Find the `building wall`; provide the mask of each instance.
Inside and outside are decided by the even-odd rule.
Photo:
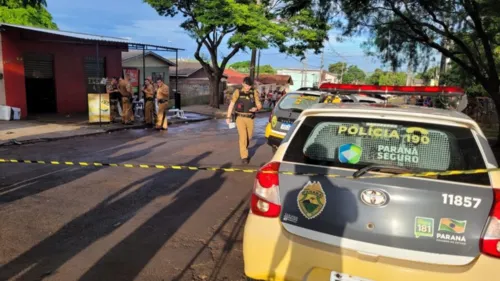
[[[290,85],[289,90],[294,91],[302,87],[311,87],[316,86],[320,79],[320,70],[309,70],[305,71],[297,69],[281,69],[277,71],[278,74],[289,75],[291,76],[294,83],[294,85]]]
[[[151,56],[147,56],[145,60],[146,70],[146,77],[151,76],[153,72],[163,72],[165,76],[164,77],[164,82],[169,86],[169,66],[165,62],[161,61],[156,58]],[[143,85],[144,81],[142,72],[143,70],[143,62],[142,57],[135,58],[122,62],[122,68],[136,68],[140,70],[140,84]]]
[[[68,41],[69,39],[61,36],[49,35],[28,31],[21,31],[14,29],[8,29],[2,32],[2,49],[4,73],[4,80],[7,105],[21,108],[22,118],[27,117],[27,108],[25,83],[23,57],[23,53],[28,52],[48,53],[54,55],[54,72],[56,88],[57,112],[62,114],[84,112],[88,110],[85,76],[84,73],[84,57],[96,55],[96,45],[81,45],[56,42],[40,42],[34,41],[31,39],[52,40],[63,40]],[[106,76],[121,76],[121,52],[127,48],[124,44],[121,48],[100,46],[99,51],[99,56],[106,58]]]
[[[208,78],[184,78],[180,77],[178,84],[179,90],[181,94],[181,99],[182,105],[208,104],[210,93],[210,84]],[[171,99],[174,95],[173,90],[175,87],[175,78],[173,75],[171,78],[172,88],[171,86]],[[219,87],[221,94],[221,102],[223,102],[224,84],[225,83],[221,82]]]
[[[123,66],[130,67],[135,67],[141,69],[142,69],[143,65],[143,64],[142,54],[141,56],[134,57],[129,59],[125,62],[123,62]],[[147,55],[145,59],[145,63],[147,67],[163,67],[167,65],[166,63],[150,55]]]
[[[6,100],[5,85],[4,80],[5,82],[5,78],[4,76],[1,80],[0,78],[0,105],[6,105]],[[2,46],[2,34],[0,31],[0,73],[3,74],[4,74],[4,70]]]

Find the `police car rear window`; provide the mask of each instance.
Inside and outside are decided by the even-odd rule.
[[[284,161],[358,169],[372,164],[404,167],[416,172],[481,169],[486,167],[478,146],[470,130],[466,128],[392,120],[321,117],[308,117],[298,129],[284,157]],[[447,180],[453,180],[481,184],[489,184],[488,174],[476,174],[474,175],[446,176]]]
[[[286,95],[285,95],[278,105],[279,108],[284,110],[291,109],[298,109],[303,110],[309,108],[315,104],[319,103],[320,99],[320,95],[310,95],[291,93]]]

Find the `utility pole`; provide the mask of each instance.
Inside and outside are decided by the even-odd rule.
[[[302,62],[302,68],[301,83],[301,87],[304,87],[304,81],[305,67],[305,63],[303,59]]]
[[[324,62],[324,48],[323,46],[323,50],[321,54],[321,58],[320,71],[320,76],[318,82],[318,86],[321,85],[321,84],[323,80],[323,76]]]
[[[343,79],[344,69],[346,67],[346,63],[343,63],[342,68],[340,80],[340,84],[342,84]]]
[[[307,87],[307,82],[308,76],[307,78],[308,72],[307,57],[307,53],[306,51],[304,60],[305,68],[305,80],[304,84],[305,86],[303,87]]]
[[[408,63],[407,73],[406,86],[411,86],[413,84],[412,81],[412,69],[411,69],[412,67],[411,58]]]
[[[257,63],[256,78],[258,79],[260,72],[259,74],[260,67],[261,51],[262,50],[258,50],[258,59]]]

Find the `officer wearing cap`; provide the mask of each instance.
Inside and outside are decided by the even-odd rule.
[[[155,100],[154,93],[155,95],[153,83],[151,77],[147,77],[145,81],[145,84],[143,90],[142,90],[144,94],[145,100],[145,121],[146,125],[153,125],[155,113],[155,103],[154,98]]]
[[[168,122],[166,112],[168,108],[169,94],[169,87],[163,82],[162,78],[157,78],[157,82],[158,88],[156,92],[156,97],[158,101],[158,107],[157,118],[155,128],[158,130],[168,130]]]
[[[233,93],[231,102],[228,108],[226,123],[231,123],[231,115],[234,107],[236,118],[236,125],[239,137],[239,145],[240,155],[243,164],[249,164],[248,146],[253,134],[255,112],[261,109],[262,105],[259,99],[259,92],[253,88],[253,81],[248,77],[244,77],[241,91],[237,89]]]
[[[130,125],[133,124],[134,118],[132,111],[132,107],[131,100],[133,94],[131,84],[130,84],[128,75],[124,77],[120,77],[120,78],[118,82],[118,89],[121,94],[122,98],[123,110],[122,123],[126,125]]]
[[[118,78],[116,77],[112,77],[111,82],[107,85],[106,89],[108,94],[109,94],[110,104],[110,122],[115,122],[118,116],[119,116],[118,107],[121,96],[120,92],[118,90],[118,86],[117,88],[118,82]]]

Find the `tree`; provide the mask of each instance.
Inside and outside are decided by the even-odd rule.
[[[437,67],[433,67],[421,73],[416,75],[417,80],[418,79],[422,79],[426,85],[430,85],[430,82],[433,80],[438,80],[439,78],[439,67],[435,66]],[[458,84],[454,84],[454,83],[451,85],[460,85]]]
[[[468,96],[470,97],[483,96],[487,96],[488,94],[481,85],[477,83],[475,79],[470,74],[466,72],[460,67],[454,63],[452,63],[448,72],[447,72],[441,77],[445,85],[454,85],[459,86],[464,89]]]
[[[342,83],[349,84],[363,84],[366,77],[366,75],[363,70],[354,65],[352,65],[348,67],[343,76]]]
[[[305,50],[312,48],[318,53],[321,48],[321,43],[327,35],[328,25],[315,19],[309,9],[305,9],[289,19],[285,22],[274,12],[262,7],[268,7],[268,1],[261,6],[249,0],[201,0],[197,1],[181,0],[177,1],[167,0],[143,0],[148,3],[162,16],[174,16],[180,12],[186,19],[181,25],[197,43],[197,48],[194,55],[202,66],[210,81],[211,97],[210,106],[218,108],[220,91],[219,86],[225,68],[230,59],[241,50],[248,48],[255,49],[265,49],[275,45],[280,51],[295,54],[303,55]],[[219,59],[220,45],[226,40],[230,51]],[[211,59],[211,63],[204,62],[199,54],[203,47],[207,50]]]
[[[288,13],[296,12],[302,8],[310,8],[318,3],[322,6],[319,10],[331,9],[333,4],[337,4],[347,19],[345,24],[339,21],[336,25],[343,29],[343,35],[350,36],[364,32],[368,32],[371,37],[370,42],[375,51],[384,62],[390,62],[394,69],[405,63],[415,68],[429,57],[430,52],[436,51],[449,58],[459,67],[472,76],[485,90],[493,100],[497,108],[500,108],[500,59],[495,55],[500,45],[500,1],[496,0],[346,0],[316,1],[310,0],[296,1],[286,0]]]
[[[407,74],[403,72],[386,72],[379,76],[379,84],[377,85],[383,85],[402,86],[406,86]]]
[[[374,85],[381,85],[380,82],[380,78],[384,73],[381,69],[377,68],[374,72],[367,80],[367,84]]]
[[[250,73],[250,61],[239,61],[241,62],[236,62],[230,65],[228,67],[236,70],[242,73]],[[276,74],[276,70],[270,65],[266,65],[260,65],[258,69],[258,73],[261,74]]]
[[[328,70],[329,72],[340,75],[343,72],[347,70],[347,64],[343,62],[336,62],[338,63],[331,64],[329,65]]]
[[[24,4],[23,0],[5,0],[0,7],[0,22],[15,24],[38,27],[53,29],[57,29],[57,25],[53,21],[52,17],[43,5],[44,0],[39,3]]]
[[[0,0],[0,6],[8,6],[9,4],[9,2],[20,2],[23,7],[30,6],[46,6],[46,1],[44,0],[23,0],[19,1],[5,0]]]

